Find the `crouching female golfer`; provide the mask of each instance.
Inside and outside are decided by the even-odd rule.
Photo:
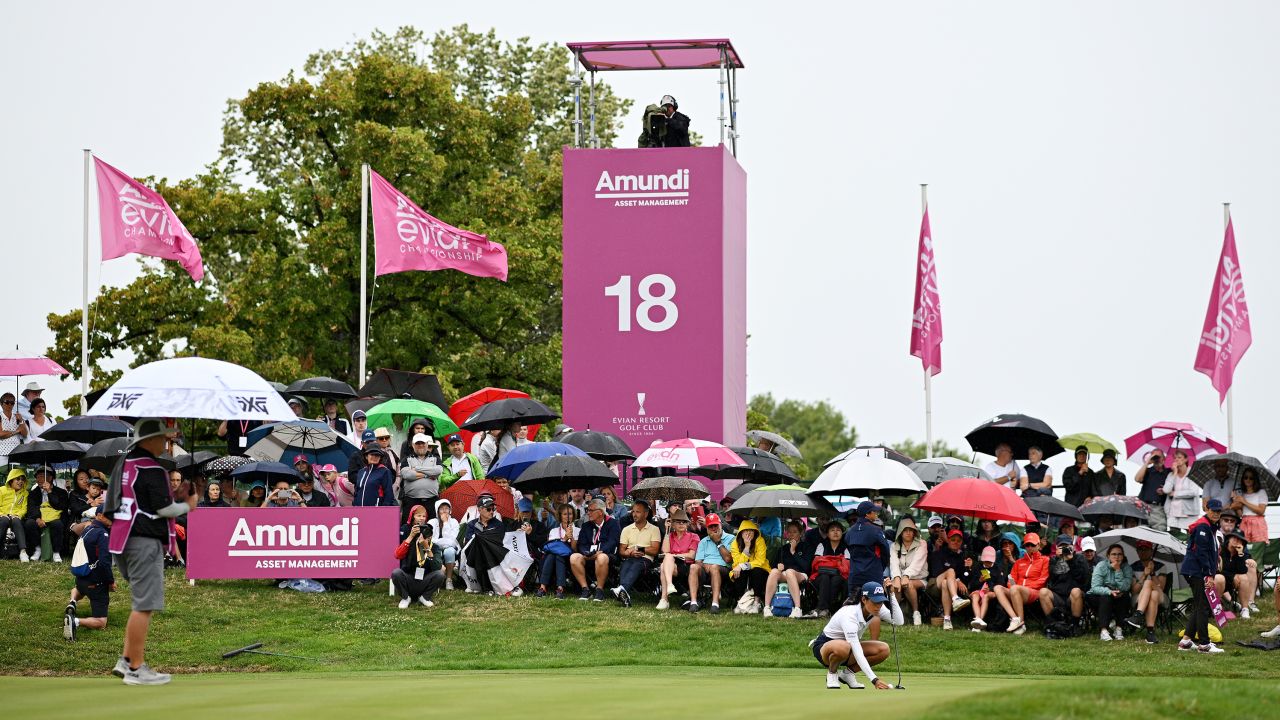
[[[862,585],[861,600],[843,606],[835,613],[819,635],[810,643],[814,656],[828,669],[826,685],[827,689],[838,689],[843,681],[851,689],[861,689],[866,686],[859,684],[852,668],[856,664],[876,689],[891,689],[891,685],[885,683],[874,674],[871,667],[886,660],[890,654],[890,646],[878,640],[882,621],[887,621],[897,626],[903,625],[904,618],[896,597],[887,595],[881,583],[872,581]],[[860,639],[869,630],[871,640]],[[887,598],[893,611],[885,605]]]

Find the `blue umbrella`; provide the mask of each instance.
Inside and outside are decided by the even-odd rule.
[[[269,485],[273,482],[281,479],[285,479],[294,482],[299,478],[298,473],[291,467],[278,462],[251,462],[232,470],[230,474],[238,483],[251,484],[262,482]]]
[[[587,457],[587,453],[580,449],[571,445],[557,442],[535,442],[518,446],[500,458],[499,462],[487,473],[487,477],[501,477],[513,481],[517,478],[528,468],[540,461],[557,455]]]
[[[333,430],[323,421],[296,419],[263,426],[250,431],[246,437],[248,445],[246,454],[256,459],[283,462],[291,465],[295,456],[304,455],[313,466],[319,464],[332,464],[345,468],[351,455],[358,451],[358,447],[349,439]]]

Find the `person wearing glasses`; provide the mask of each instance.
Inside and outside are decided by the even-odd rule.
[[[16,400],[14,395],[7,392],[0,396],[0,468],[8,467],[9,463],[9,454],[21,444],[30,431],[27,423],[15,409]]]
[[[1122,624],[1117,620],[1128,615],[1130,604],[1130,590],[1133,583],[1133,570],[1127,562],[1122,545],[1112,544],[1107,549],[1105,562],[1099,563],[1093,570],[1088,597],[1089,603],[1095,610],[1100,628],[1100,641],[1107,642],[1114,640],[1123,640]]]

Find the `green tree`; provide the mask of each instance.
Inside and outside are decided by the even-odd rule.
[[[914,459],[921,459],[929,457],[925,442],[907,439],[889,447]],[[940,440],[934,440],[934,451],[932,457],[954,457],[963,460],[968,454]]]
[[[791,465],[802,478],[812,479],[828,459],[858,444],[856,428],[828,401],[801,401],[792,399],[776,400],[770,392],[753,396],[749,402],[749,429],[770,429],[792,440],[804,456],[803,463]],[[757,416],[767,420],[768,427],[750,428],[750,419]]]
[[[126,287],[105,289],[93,305],[90,365],[127,350],[140,363],[175,355],[196,354],[229,360],[281,381],[324,374],[358,383],[360,166],[366,162],[431,213],[452,224],[485,234],[507,247],[511,269],[507,283],[452,272],[402,273],[379,278],[372,290],[369,366],[435,370],[448,385],[467,390],[488,385],[520,387],[555,405],[560,396],[561,149],[572,137],[568,50],[552,45],[500,41],[493,32],[474,33],[464,25],[429,38],[413,28],[374,34],[343,49],[318,52],[280,80],[262,83],[227,105],[221,151],[201,175],[175,182],[148,179],[167,199],[199,242],[209,276],[197,287],[176,264],[142,259],[143,275]],[[80,374],[80,314],[78,310],[47,318],[56,340],[47,353],[75,374]],[[612,145],[618,120],[631,104],[597,83],[602,143]],[[109,379],[94,372],[96,387]]]

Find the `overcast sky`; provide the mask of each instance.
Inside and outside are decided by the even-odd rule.
[[[749,176],[749,391],[806,399],[830,399],[852,419],[864,440],[890,442],[924,435],[922,374],[908,347],[922,181],[929,184],[945,330],[944,372],[934,379],[934,435],[958,446],[969,429],[999,412],[1024,412],[1044,418],[1060,433],[1095,431],[1115,442],[1159,419],[1191,420],[1226,440],[1226,416],[1208,379],[1191,368],[1222,239],[1222,202],[1231,201],[1255,341],[1236,373],[1236,447],[1266,459],[1280,444],[1268,415],[1277,400],[1276,384],[1264,368],[1280,363],[1280,287],[1266,276],[1280,261],[1280,96],[1276,89],[1280,5],[1266,2],[888,3],[683,3],[678,12],[640,12],[641,5],[505,2],[23,3],[9,7],[0,30],[0,67],[4,67],[0,191],[9,279],[1,342],[43,352],[53,339],[44,316],[80,306],[82,147],[134,175],[190,177],[216,157],[225,102],[299,67],[309,53],[407,23],[429,32],[461,23],[540,41],[730,37],[741,54],[741,161]],[[607,80],[641,106],[670,91],[709,143],[718,138],[716,73],[616,74]],[[124,285],[137,273],[134,261],[120,258],[90,272],[93,284]],[[55,409],[79,384],[69,382],[46,393]],[[624,142],[638,132],[628,117]]]

